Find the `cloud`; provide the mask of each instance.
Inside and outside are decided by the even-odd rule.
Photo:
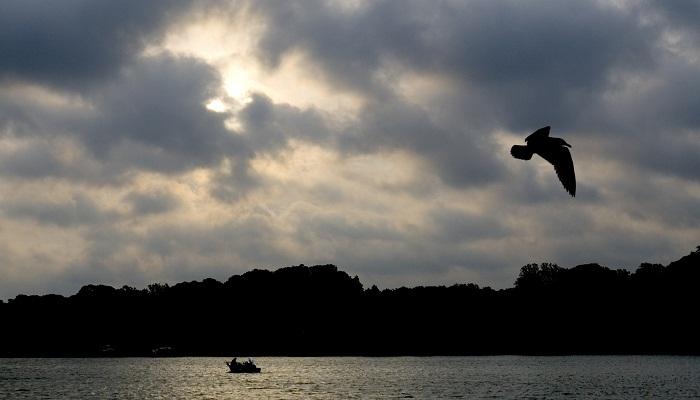
[[[541,122],[545,109],[549,120],[554,113],[558,121],[568,121],[590,97],[606,87],[611,73],[620,70],[646,69],[652,66],[655,31],[642,25],[635,8],[617,8],[597,2],[578,2],[573,5],[552,1],[538,1],[527,5],[516,1],[496,2],[484,1],[423,3],[400,1],[371,2],[350,12],[337,7],[331,2],[285,2],[284,6],[273,2],[255,2],[254,6],[269,20],[259,46],[262,58],[274,66],[288,53],[299,50],[308,55],[309,61],[322,66],[329,84],[364,89],[367,94],[376,95],[376,87],[389,86],[397,76],[391,76],[393,63],[399,62],[398,73],[403,69],[448,76],[463,87],[465,97],[475,96],[490,105],[508,127]]]
[[[502,176],[502,167],[494,156],[490,140],[467,128],[454,126],[443,126],[430,118],[430,114],[420,107],[399,101],[387,101],[379,103],[372,103],[365,109],[350,133],[339,138],[341,151],[360,152],[379,152],[399,149],[408,151],[427,160],[436,170],[438,174],[446,183],[457,186],[479,185],[490,182]]]
[[[433,224],[437,241],[457,243],[466,242],[473,242],[483,239],[496,239],[505,237],[510,233],[508,228],[498,219],[478,213],[470,213],[458,209],[441,207],[431,210],[430,215],[430,219]]]
[[[70,0],[59,3],[48,3],[40,1],[9,0],[0,4],[0,53],[4,55],[0,61],[0,80],[17,80],[35,82],[63,89],[83,91],[94,85],[101,85],[142,50],[147,43],[162,34],[170,20],[185,10],[189,2],[181,1],[161,1],[145,2],[128,0],[122,2]]]
[[[241,133],[248,139],[250,146],[259,152],[275,152],[287,146],[291,140],[298,140],[324,144],[329,138],[330,134],[334,133],[331,127],[327,126],[325,115],[313,109],[301,109],[285,104],[274,103],[270,98],[261,93],[253,93],[249,102],[237,116],[241,121],[244,127]]]
[[[9,138],[20,143],[12,148],[0,163],[0,170],[7,175],[35,179],[51,177],[97,183],[123,181],[127,175],[145,171],[169,175],[185,173],[197,168],[215,168],[227,159],[245,166],[254,155],[246,140],[225,126],[229,114],[213,112],[205,107],[206,102],[221,93],[220,74],[210,66],[198,60],[165,53],[136,59],[102,88],[85,97],[84,104],[57,107],[49,105],[31,103],[23,108],[24,112],[8,116],[5,126]],[[234,179],[234,184],[244,180]]]
[[[33,179],[66,174],[67,167],[54,151],[54,148],[47,143],[43,142],[31,142],[30,144],[3,151],[0,160],[0,172],[4,175],[21,178],[26,178]]]
[[[163,191],[143,192],[132,191],[124,198],[131,206],[131,214],[138,216],[149,215],[166,213],[177,209],[180,205],[180,200],[172,194]]]
[[[551,260],[567,266],[588,262],[634,267],[642,261],[667,262],[697,245],[698,176],[700,80],[697,6],[692,2],[510,1],[398,1],[348,2],[309,0],[222,3],[198,2],[64,2],[60,6],[30,1],[9,1],[0,6],[0,96],[0,190],[4,277],[0,296],[35,290],[68,291],[86,283],[139,284],[214,276],[221,279],[249,268],[333,262],[371,284],[386,286],[469,281],[501,287],[511,285],[521,264]],[[511,159],[507,149],[544,124],[572,144],[579,189],[575,200],[562,190],[551,165],[538,158],[525,162]],[[206,108],[213,99],[220,107]]]
[[[699,38],[700,40],[700,29],[695,22],[700,15],[700,5],[696,2],[692,0],[683,0],[670,2],[655,0],[649,0],[644,2],[652,15],[663,18],[662,23],[667,30],[672,31],[681,31],[680,39],[694,41],[696,45]]]
[[[170,173],[175,173],[201,166],[211,166],[225,157],[247,156],[248,150],[245,143],[225,127],[226,114],[213,112],[204,107],[207,101],[219,94],[221,84],[218,72],[206,64],[194,59],[163,54],[144,58],[122,71],[118,80],[95,96],[95,112],[80,129],[81,142],[98,158],[110,160],[111,166],[119,170],[134,168]]]
[[[2,207],[5,215],[14,218],[27,218],[43,224],[52,224],[61,227],[69,227],[85,225],[99,224],[117,220],[119,216],[117,212],[103,209],[93,200],[83,194],[75,194],[68,202],[54,201],[43,201],[39,200],[29,201],[5,202]]]
[[[539,1],[534,3],[474,1],[458,3],[441,1],[426,7],[425,3],[398,1],[370,2],[349,10],[330,2],[308,2],[256,2],[250,7],[268,20],[258,47],[261,59],[273,68],[296,51],[305,55],[309,63],[320,66],[324,82],[341,90],[360,91],[368,101],[359,114],[353,134],[340,137],[344,150],[380,151],[390,148],[404,148],[427,160],[446,183],[461,187],[492,182],[503,178],[503,168],[492,155],[495,149],[489,137],[494,130],[504,128],[527,132],[548,124],[563,132],[586,132],[608,114],[596,107],[615,86],[619,75],[654,71],[657,66],[659,28],[643,24],[638,7],[617,7],[597,2],[578,2],[574,6],[554,1]],[[419,74],[440,77],[452,86],[437,98],[405,97],[397,91],[403,80],[410,80]]]

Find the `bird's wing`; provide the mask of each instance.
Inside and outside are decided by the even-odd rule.
[[[570,152],[566,147],[560,146],[551,146],[544,151],[540,151],[538,154],[552,164],[559,179],[567,191],[571,196],[575,196],[576,188],[576,181],[573,161]]]
[[[539,137],[549,137],[550,130],[550,126],[546,126],[544,127],[539,129],[534,132],[525,138],[525,142],[527,142],[532,139],[535,139]]]

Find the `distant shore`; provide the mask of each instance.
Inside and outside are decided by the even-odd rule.
[[[589,263],[566,269],[550,263],[524,265],[512,288],[496,290],[471,283],[448,286],[425,286],[380,290],[375,286],[365,289],[357,277],[351,277],[333,265],[283,267],[275,271],[255,270],[231,277],[225,282],[207,279],[173,285],[153,284],[142,290],[126,286],[118,288],[102,285],[87,285],[74,295],[18,296],[0,304],[0,357],[149,357],[250,355],[255,356],[337,356],[528,355],[566,355],[655,354],[700,355],[700,334],[695,317],[700,305],[700,248],[668,265],[642,263],[633,273]]]

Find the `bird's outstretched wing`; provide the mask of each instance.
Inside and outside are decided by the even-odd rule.
[[[552,146],[544,151],[540,151],[538,154],[553,165],[556,173],[559,179],[568,193],[573,197],[575,197],[576,189],[576,181],[573,161],[570,152],[566,147],[560,146]]]
[[[550,131],[550,126],[546,126],[544,127],[539,129],[534,132],[525,138],[525,142],[527,142],[532,139],[535,139],[539,137],[549,137]]]

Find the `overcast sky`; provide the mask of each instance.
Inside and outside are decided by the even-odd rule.
[[[72,293],[88,282],[143,287],[149,283],[226,277],[255,268],[334,263],[369,286],[389,287],[470,282],[499,288],[511,286],[523,264],[550,261],[566,267],[589,262],[633,269],[643,261],[666,263],[692,251],[700,242],[700,6],[697,0],[657,1],[539,1],[282,1],[218,2],[65,0],[60,2],[9,0],[0,2],[0,300],[20,294]],[[578,184],[577,198],[567,195],[549,164],[537,157],[527,163],[510,157],[508,149],[545,124],[571,144]]]

